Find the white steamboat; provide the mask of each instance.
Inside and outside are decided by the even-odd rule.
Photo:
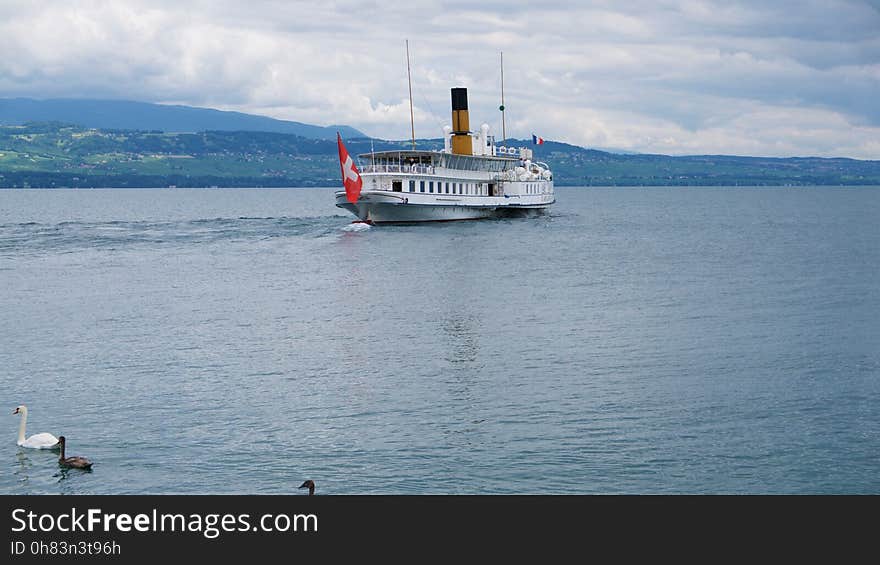
[[[442,221],[488,218],[508,215],[541,213],[555,202],[552,172],[546,163],[534,161],[532,150],[524,147],[508,147],[496,144],[487,124],[481,126],[479,133],[469,131],[466,88],[452,88],[452,126],[444,127],[444,149],[440,151],[399,150],[378,152],[359,155],[359,165],[363,186],[358,199],[353,203],[347,200],[345,191],[335,192],[336,206],[349,210],[361,220],[372,223]]]

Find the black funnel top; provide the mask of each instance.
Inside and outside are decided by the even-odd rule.
[[[451,88],[452,111],[463,110],[468,110],[467,93],[467,88],[457,87],[459,88]]]

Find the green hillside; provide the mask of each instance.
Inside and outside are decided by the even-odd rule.
[[[306,138],[282,133],[211,131],[196,133],[166,133],[155,131],[109,130],[90,129],[56,123],[30,123],[20,126],[0,126],[0,187],[163,187],[171,185],[195,187],[338,186],[339,168],[336,141]],[[534,147],[537,160],[545,161],[553,168],[557,186],[695,185],[880,185],[880,161],[810,158],[771,158],[716,156],[673,157],[658,155],[619,155],[553,142]],[[408,149],[410,141],[392,142],[362,138],[345,140],[350,153],[359,154],[374,150]],[[439,149],[441,140],[418,140],[419,149]]]

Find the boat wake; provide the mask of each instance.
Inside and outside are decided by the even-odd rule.
[[[69,252],[85,249],[103,249],[118,250],[134,246],[164,248],[211,244],[268,240],[276,238],[304,237],[308,238],[325,237],[338,233],[340,215],[310,217],[224,218],[198,219],[183,221],[135,221],[85,222],[71,221],[52,224],[29,223],[11,224],[0,224],[0,256]]]
[[[356,221],[343,227],[341,231],[350,232],[360,232],[370,230],[372,226],[365,222]]]

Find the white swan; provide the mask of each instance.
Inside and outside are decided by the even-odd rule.
[[[13,414],[21,414],[21,420],[18,435],[17,445],[27,448],[40,449],[58,449],[60,446],[58,438],[49,433],[39,433],[31,436],[26,439],[25,433],[28,411],[27,406],[21,405],[14,410]]]

